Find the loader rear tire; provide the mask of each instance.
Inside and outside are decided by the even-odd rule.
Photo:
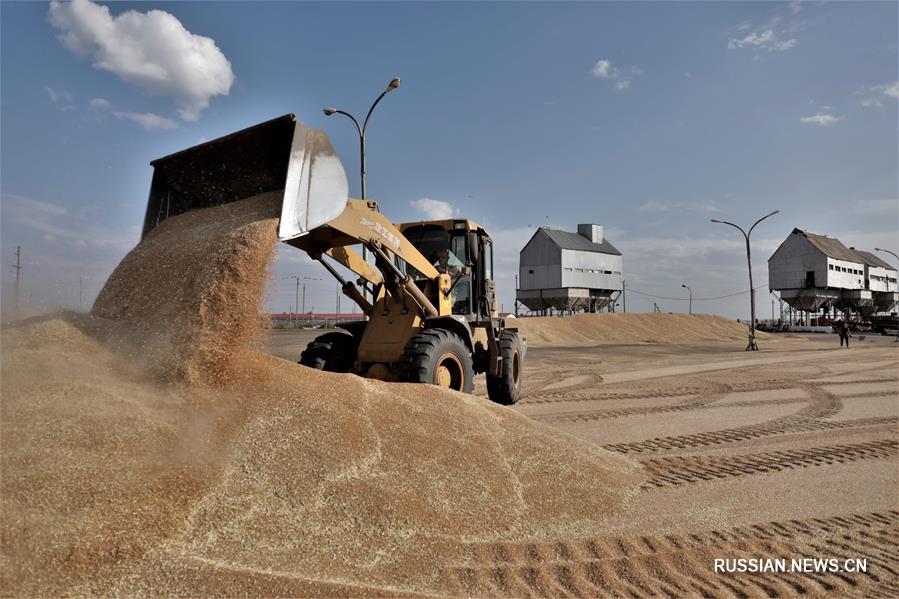
[[[413,337],[406,345],[398,366],[400,379],[405,382],[415,382],[435,385],[470,394],[474,387],[474,373],[471,353],[461,338],[453,332],[443,329],[435,328],[425,330]]]
[[[332,372],[349,372],[354,368],[358,343],[354,336],[347,333],[334,331],[322,335],[313,340],[302,353],[297,363],[312,368]]]
[[[487,374],[486,378],[489,400],[502,405],[512,405],[519,401],[521,394],[523,375],[523,366],[524,348],[520,337],[517,332],[506,330],[501,333],[498,340],[499,350],[502,361],[500,374],[495,376]]]

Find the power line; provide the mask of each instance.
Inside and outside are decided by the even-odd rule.
[[[673,301],[689,301],[689,298],[664,296],[652,294],[633,289],[634,288],[628,288],[629,291],[648,297]],[[718,296],[698,298],[693,296],[692,301],[704,301],[722,299],[748,294],[750,290],[744,290],[739,292]],[[766,288],[767,284],[755,287],[755,290]]]

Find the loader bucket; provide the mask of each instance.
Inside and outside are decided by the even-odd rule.
[[[326,135],[320,131],[307,128],[297,121],[293,114],[289,114],[153,161],[154,171],[142,235],[146,236],[154,227],[167,218],[192,210],[220,205],[241,200],[265,192],[283,192],[279,237],[283,241],[295,238],[333,219],[344,210],[348,197],[348,185],[344,169]]]

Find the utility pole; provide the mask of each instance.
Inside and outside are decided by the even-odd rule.
[[[302,299],[303,313],[306,314],[305,307],[306,284],[304,282],[303,287],[303,301]],[[302,277],[304,281],[323,281],[324,279],[316,277],[306,277]],[[315,310],[313,305],[312,310],[313,316]]]
[[[891,255],[899,261],[899,255],[892,251],[880,248],[875,248],[875,251],[878,251],[890,254]],[[897,329],[896,342],[899,342],[899,307],[897,307]],[[887,289],[889,292],[889,279],[887,282]],[[899,287],[896,288],[899,290]]]
[[[515,283],[515,293],[513,306],[514,308],[514,313],[517,318],[519,314],[518,309],[518,304],[517,293],[519,285],[519,275],[515,273],[514,277]]]
[[[15,309],[18,310],[19,309],[20,287],[20,276],[21,266],[20,262],[21,250],[21,246],[17,246],[16,253],[16,263],[13,267],[15,270],[16,275],[15,282]]]
[[[294,324],[298,323],[298,318],[295,317],[294,314],[298,309],[299,305],[299,295],[300,277],[296,275],[293,275],[282,278],[287,280],[294,279],[296,282],[295,297],[295,301],[291,312],[288,316],[288,324],[294,323]],[[304,296],[305,294],[305,285],[304,287]]]
[[[689,292],[689,314],[692,315],[692,289],[684,284],[682,284],[682,287],[687,289]]]
[[[299,312],[299,302],[298,297],[300,281],[299,277],[294,277],[296,278],[295,297],[294,308],[294,312]],[[295,323],[298,324],[298,314],[294,319]]]
[[[623,313],[626,313],[626,280],[622,280],[622,303]]]

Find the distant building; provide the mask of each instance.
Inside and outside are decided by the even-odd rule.
[[[796,228],[768,260],[769,288],[780,293],[782,299],[795,309],[811,312],[833,308],[869,314],[875,311],[889,311],[899,300],[897,289],[897,270],[870,252],[856,250],[846,246],[836,238],[810,233]]]
[[[563,311],[597,311],[613,303],[622,289],[622,254],[603,236],[603,226],[594,224],[579,224],[577,233],[547,228],[539,228],[520,252],[519,277],[516,299],[532,311],[543,311],[551,308]]]

